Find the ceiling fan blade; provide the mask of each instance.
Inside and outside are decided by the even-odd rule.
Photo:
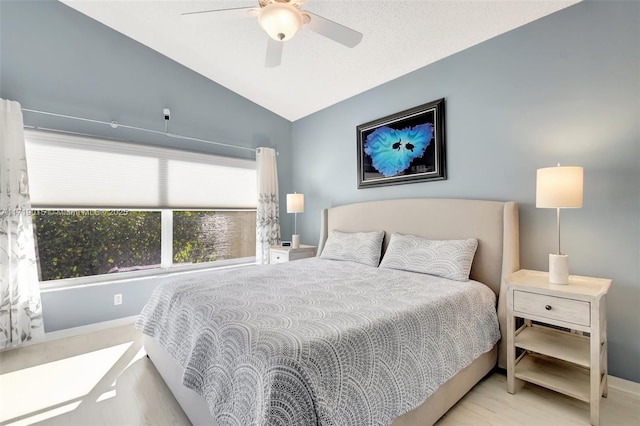
[[[192,23],[210,23],[213,19],[217,19],[221,18],[226,19],[238,19],[252,17],[256,15],[256,8],[252,7],[243,7],[239,8],[235,8],[221,9],[186,12],[181,14],[183,18],[187,19]],[[217,18],[213,17],[217,16]]]
[[[267,51],[266,55],[265,66],[270,68],[277,67],[281,64],[282,52],[284,43],[280,41],[275,40],[270,37],[268,37]]]
[[[363,34],[328,19],[307,11],[304,12],[310,17],[309,22],[305,24],[305,27],[317,33],[333,40],[348,47],[353,48],[362,41]]]

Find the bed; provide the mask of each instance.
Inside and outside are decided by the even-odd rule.
[[[469,283],[454,283],[412,272],[381,269],[352,262],[313,258],[272,266],[192,276],[168,283],[155,292],[136,325],[144,330],[146,352],[193,424],[365,424],[432,425],[497,364],[504,368],[506,351],[496,340],[504,339],[505,306],[501,296],[503,277],[519,268],[518,206],[512,202],[442,199],[405,199],[357,203],[324,210],[318,251],[320,255],[332,231],[355,232],[384,231],[383,253],[393,232],[438,240],[478,239]],[[434,297],[428,305],[439,305],[440,295],[457,298],[455,304],[468,303],[457,313],[442,307],[432,313],[421,301]],[[466,333],[474,327],[492,343],[473,342],[470,349],[461,349],[447,342],[470,340]],[[445,327],[439,338],[424,337],[426,323]],[[501,327],[477,326],[478,319],[465,316],[476,311]],[[258,316],[280,331],[253,326]],[[442,347],[445,355],[429,351]],[[211,318],[223,326],[210,326]],[[324,299],[321,309],[314,305]],[[302,363],[312,357],[312,364]],[[200,330],[190,334],[186,329]]]

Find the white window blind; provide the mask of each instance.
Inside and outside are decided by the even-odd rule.
[[[91,138],[40,132],[25,131],[28,170],[32,205],[41,208],[161,208],[184,209],[211,208],[255,208],[257,203],[256,172],[255,161],[230,158],[163,148]]]

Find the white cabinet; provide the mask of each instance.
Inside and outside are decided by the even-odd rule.
[[[291,261],[305,258],[314,257],[316,253],[316,247],[314,246],[300,245],[300,247],[296,248],[277,246],[270,246],[270,264],[283,263]]]
[[[591,424],[595,426],[599,425],[600,409],[600,398],[607,395],[607,345],[606,322],[606,297],[612,280],[587,277],[571,276],[568,285],[550,284],[547,272],[520,270],[506,277],[507,299],[507,384],[509,393],[515,393],[516,385],[526,381],[554,390],[589,403]],[[518,318],[523,320],[518,328]]]

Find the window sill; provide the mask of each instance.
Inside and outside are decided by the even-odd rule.
[[[251,266],[255,266],[255,258],[251,257],[249,258],[235,259],[198,264],[182,265],[164,269],[158,269],[129,272],[123,272],[111,275],[102,275],[46,281],[40,283],[40,291],[43,293],[71,289],[105,285],[130,281],[135,281],[162,278],[172,276],[212,270],[237,268]]]

